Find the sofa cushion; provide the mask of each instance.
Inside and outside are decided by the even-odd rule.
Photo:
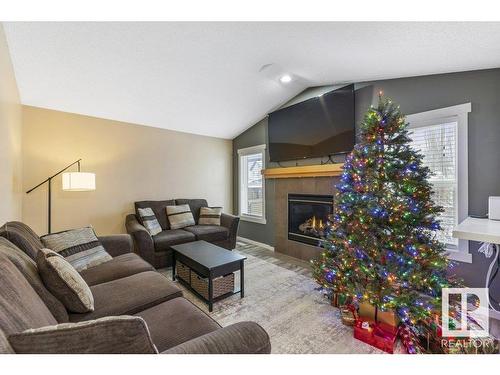
[[[31,228],[22,222],[12,221],[4,224],[0,229],[0,235],[10,241],[24,252],[34,260],[35,260],[37,252],[44,247],[44,246],[39,237]]]
[[[82,277],[64,257],[53,251],[48,249],[41,249],[37,255],[37,266],[43,281],[46,286],[65,306],[69,311],[83,313],[93,311],[94,307],[94,301],[91,290]]]
[[[80,321],[94,319],[106,316],[115,315],[122,315],[133,314],[163,302],[170,299],[182,296],[181,290],[164,276],[154,271],[148,271],[105,283],[92,286],[91,290],[94,297],[94,311],[86,314],[70,314],[69,321]]]
[[[201,207],[200,210],[200,216],[198,222],[199,225],[221,225],[221,221],[222,207]]]
[[[45,246],[61,255],[79,272],[87,268],[92,267],[113,259],[106,251],[98,239],[92,227],[86,227],[82,228],[74,229],[46,235],[40,238]]]
[[[163,200],[161,201],[141,201],[135,202],[135,208],[137,217],[139,217],[138,208],[146,208],[150,207],[153,211],[159,223],[163,230],[170,229],[167,218],[165,207],[169,205],[175,205],[175,200]]]
[[[186,231],[182,229],[169,229],[171,230],[166,230],[153,237],[154,244],[156,252],[166,251],[170,249],[170,246],[184,243],[194,241],[196,239],[194,234],[190,232]]]
[[[82,277],[87,283],[90,286],[102,283],[133,275],[142,272],[155,270],[150,264],[134,253],[127,253],[113,258],[109,261],[84,270],[80,273]]]
[[[189,205],[194,217],[196,224],[198,224],[198,222],[200,214],[200,208],[203,207],[208,207],[207,201],[204,199],[176,199],[175,204],[180,205],[187,204]]]
[[[265,330],[257,323],[249,321],[245,321],[230,325],[183,343],[161,353],[164,354],[269,354],[271,351],[271,345],[269,336]]]
[[[228,228],[214,225],[196,225],[190,227],[184,228],[184,230],[194,234],[197,240],[204,240],[210,242],[220,241],[228,239],[229,233]]]
[[[197,307],[184,298],[176,298],[137,313],[136,315],[142,317],[146,322],[149,328],[153,342],[160,352],[205,334],[219,329],[220,325],[203,312]]]
[[[14,264],[5,256],[0,254],[0,331],[3,331],[6,336],[23,331],[30,328],[37,328],[48,325],[56,325],[57,321],[35,291]]]
[[[156,354],[157,351],[151,339],[147,325],[141,317],[129,316],[113,316],[85,322],[73,323],[65,323],[54,326],[48,326],[35,329],[29,329],[20,333],[9,336],[8,340],[16,353],[21,354]]]
[[[6,239],[0,236],[0,254],[4,255],[15,265],[39,296],[59,323],[68,322],[68,314],[66,309],[62,303],[46,288],[40,276],[36,263],[27,255],[17,247]]]
[[[189,205],[185,204],[186,205],[167,206],[166,209],[169,225],[171,229],[179,229],[184,228],[188,226],[195,225],[195,221],[192,213],[190,209]]]
[[[146,207],[148,208],[138,208],[138,214],[141,222],[143,226],[147,229],[150,234],[151,235],[155,235],[162,231],[162,229],[153,211],[150,207]]]

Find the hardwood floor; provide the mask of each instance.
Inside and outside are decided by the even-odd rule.
[[[310,277],[312,276],[311,267],[310,263],[284,254],[278,253],[268,249],[248,243],[238,239],[236,248],[240,253],[248,254],[267,261],[275,265],[298,273],[299,274]]]

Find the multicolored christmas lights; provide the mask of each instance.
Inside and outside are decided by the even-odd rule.
[[[410,147],[410,139],[405,120],[398,107],[391,100],[380,97],[378,106],[369,109],[361,126],[360,141],[346,158],[342,175],[336,189],[333,223],[323,244],[324,250],[319,260],[313,262],[314,275],[317,281],[325,290],[346,295],[360,302],[366,301],[383,310],[392,309],[396,311],[403,322],[409,324],[428,318],[440,310],[441,288],[451,286],[455,282],[449,278],[449,270],[452,265],[446,257],[444,245],[436,239],[436,231],[441,229],[437,217],[442,211],[441,207],[435,205],[432,200],[432,187],[429,182],[430,170],[423,165],[423,156]]]

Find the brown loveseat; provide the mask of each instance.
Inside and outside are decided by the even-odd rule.
[[[188,242],[200,240],[204,240],[225,248],[231,250],[235,248],[239,221],[239,217],[223,213],[221,217],[221,225],[198,225],[199,216],[201,207],[208,207],[206,199],[176,199],[174,200],[152,201],[143,201],[135,202],[136,214],[129,214],[126,218],[126,228],[128,233],[133,237],[137,253],[144,259],[157,268],[170,266],[172,261],[171,246]],[[170,229],[166,213],[166,206],[179,205],[188,204],[195,220],[196,225],[187,227],[182,229]],[[152,209],[162,229],[163,230],[158,234],[153,237],[141,223],[137,212],[138,208],[148,208]]]
[[[175,284],[159,273],[149,264],[132,252],[132,242],[129,235],[113,235],[99,238],[106,250],[113,256],[112,260],[81,272],[81,276],[90,286],[94,299],[95,310],[84,314],[68,312],[60,301],[46,289],[40,277],[33,258],[43,246],[38,236],[25,224],[18,222],[9,222],[0,228],[0,353],[13,353],[12,341],[17,337],[17,345],[26,349],[22,352],[47,353],[256,353],[270,353],[269,335],[257,324],[252,322],[242,322],[223,328],[206,314],[182,296],[182,292]],[[60,329],[36,336],[36,346],[19,339],[24,330],[57,325]]]

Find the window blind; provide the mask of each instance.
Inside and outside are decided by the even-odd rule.
[[[444,211],[439,217],[441,224],[443,230],[438,233],[437,238],[441,241],[449,245],[458,245],[458,240],[452,237],[453,226],[457,225],[458,217],[457,186],[458,181],[457,170],[457,122],[435,124],[428,126],[417,127],[411,129],[412,147],[421,152],[424,156],[424,165],[428,167],[432,173],[430,181],[433,186],[434,193],[432,198],[436,204],[443,207]]]

